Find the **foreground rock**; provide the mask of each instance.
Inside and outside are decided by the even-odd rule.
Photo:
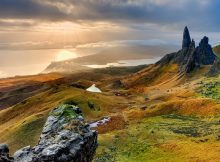
[[[33,147],[28,146],[19,150],[15,152],[14,157],[14,161],[19,162],[91,162],[95,153],[97,145],[97,132],[90,130],[89,125],[85,123],[80,110],[78,107],[71,105],[64,104],[54,109],[50,114],[46,122],[41,135],[39,141],[37,145]]]

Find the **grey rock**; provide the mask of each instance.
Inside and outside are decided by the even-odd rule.
[[[7,145],[5,144],[0,144],[0,162],[13,162],[13,157],[10,157],[9,154],[9,149]]]
[[[26,146],[28,147],[25,147],[19,150],[14,153],[14,158],[16,162],[25,162],[23,161],[28,162],[32,162],[33,155],[32,148],[30,146]]]
[[[179,66],[179,72],[182,73],[186,74],[191,72],[196,69],[197,69],[203,65],[213,65],[215,61],[217,58],[215,54],[213,53],[211,45],[210,46],[208,37],[205,36],[200,42],[198,47],[195,47],[195,42],[193,39],[191,42],[189,32],[187,27],[185,27],[183,36],[183,40],[182,49],[177,52],[169,54],[168,54],[156,63],[156,65],[161,67],[165,66],[169,64],[178,64]],[[215,67],[216,70],[216,67],[217,66],[213,67],[213,71]]]
[[[44,134],[50,132],[51,130],[56,128],[57,127],[58,119],[57,117],[53,116],[49,116],[45,125],[42,132]]]
[[[216,76],[220,74],[220,59],[217,59],[211,67],[208,73],[207,72],[207,76],[212,77]]]
[[[189,31],[187,27],[187,25],[184,29],[183,35],[182,48],[182,49],[186,48],[190,48],[189,47],[191,43],[191,39]]]
[[[196,59],[195,57],[197,63],[201,65],[212,65],[216,59],[216,55],[213,53],[211,45],[210,46],[208,37],[205,36],[200,42],[199,45],[196,49],[195,55]]]
[[[8,144],[0,144],[0,153],[9,153],[9,149],[7,145]]]
[[[41,135],[38,143],[36,146],[32,147],[29,146],[21,149],[15,152],[14,157],[14,162],[77,162],[91,162],[95,153],[97,146],[97,132],[89,129],[88,124],[85,122],[80,109],[78,107],[71,105],[65,104],[59,106],[52,111],[49,116],[46,122]],[[0,145],[0,151],[1,147],[7,155],[7,147],[4,145]]]

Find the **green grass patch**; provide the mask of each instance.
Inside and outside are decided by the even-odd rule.
[[[218,100],[220,99],[220,79],[218,78],[211,78],[209,79],[205,82],[196,90],[198,94],[199,94],[204,97],[213,99]]]
[[[25,119],[23,122],[16,125],[12,128],[9,128],[8,132],[5,132],[5,136],[1,138],[3,138],[4,142],[10,145],[10,152],[12,152],[12,153],[16,150],[25,146],[30,146],[28,145],[34,146],[38,140],[42,130],[42,128],[45,122],[46,118],[44,116],[38,115],[34,115],[36,116],[31,116]]]
[[[141,162],[145,161],[154,162],[160,162],[169,161],[169,162],[184,161],[182,162],[190,161],[193,154],[189,154],[187,150],[190,150],[192,145],[196,147],[198,146],[198,151],[203,144],[209,145],[209,141],[213,141],[218,142],[218,135],[220,128],[219,122],[220,117],[210,118],[201,118],[184,116],[176,115],[170,114],[172,115],[167,115],[149,118],[144,119],[140,121],[136,121],[129,124],[128,128],[118,131],[110,132],[106,134],[99,135],[99,146],[97,150],[97,154],[95,158],[94,162],[107,162],[111,161],[124,162]],[[180,142],[184,143],[186,148],[180,148],[182,152],[175,152],[175,150],[178,150],[178,146]],[[168,143],[172,143],[172,146],[161,147]],[[195,132],[199,134],[199,136],[194,135]]]
[[[77,114],[75,113],[74,106],[72,105],[67,104],[63,104],[61,105],[60,105],[54,110],[50,113],[50,115],[59,116],[64,116],[66,120],[71,119],[77,117]]]
[[[217,45],[219,46],[215,46],[213,49],[213,51],[219,58],[220,56],[220,45]]]

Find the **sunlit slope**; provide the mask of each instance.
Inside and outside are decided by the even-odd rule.
[[[38,140],[41,130],[50,110],[54,108],[61,103],[66,102],[71,102],[78,105],[82,110],[87,120],[95,120],[119,111],[124,108],[127,103],[126,99],[119,96],[115,96],[110,93],[97,94],[95,93],[90,93],[84,90],[92,84],[96,82],[103,91],[109,91],[105,88],[112,82],[112,80],[120,78],[121,74],[123,75],[135,72],[143,67],[138,67],[130,68],[109,68],[97,70],[91,72],[87,72],[65,76],[54,74],[10,78],[1,80],[2,85],[1,89],[2,97],[9,98],[17,104],[10,107],[5,106],[5,109],[0,111],[0,143],[8,143],[12,152],[21,147],[28,145],[34,145]],[[100,80],[106,80],[105,83]],[[18,96],[21,100],[17,100]],[[40,87],[47,87],[43,89]],[[38,87],[36,89],[32,87]],[[2,103],[6,103],[3,100]]]
[[[109,128],[110,130],[103,133],[99,134],[99,146],[95,160],[95,162],[109,161],[116,161],[120,162],[127,161],[131,162],[136,161],[143,161],[162,162],[166,161],[175,162],[177,161],[184,162],[205,161],[210,162],[219,162],[219,157],[218,159],[220,145],[219,136],[219,124],[220,104],[219,99],[213,96],[218,96],[219,78],[209,78],[196,76],[193,80],[187,80],[179,85],[171,87],[165,86],[166,87],[156,85],[142,88],[146,90],[141,93],[147,95],[147,100],[140,102],[134,106],[131,106],[127,109],[123,110],[123,114],[127,122],[128,127],[118,130],[113,131]]]
[[[220,56],[220,45],[217,45],[219,46],[215,46],[213,49],[213,51],[219,58]]]
[[[123,103],[123,98],[109,96],[90,93],[83,90],[64,86],[57,89],[51,89],[45,92],[36,95],[29,98],[23,102],[16,105],[10,108],[0,111],[0,137],[1,135],[0,142],[8,143],[12,147],[12,151],[16,150],[22,146],[35,144],[35,143],[39,137],[40,132],[50,110],[52,109],[61,103],[65,102],[72,102],[78,105],[82,109],[83,113],[87,119],[94,120],[102,117],[111,113],[116,112],[123,108],[120,104],[116,107],[117,103]]]
[[[218,96],[218,87],[219,77],[209,78],[204,77],[205,67],[187,76],[179,75],[177,71],[178,66],[173,63],[160,69],[154,66],[127,68],[115,68],[99,69],[94,71],[76,74],[67,75],[52,81],[47,81],[42,84],[49,84],[48,89],[32,95],[10,107],[0,111],[0,142],[8,143],[12,152],[21,147],[29,145],[34,145],[38,140],[43,125],[48,115],[49,111],[61,103],[70,102],[77,105],[81,108],[86,119],[89,121],[100,119],[106,116],[110,116],[112,120],[108,124],[98,128],[99,134],[99,146],[95,161],[111,161],[112,158],[118,161],[143,161],[147,159],[151,161],[217,161],[220,144],[218,137],[218,123],[220,111],[220,103],[218,99],[212,96]],[[94,82],[105,93],[90,93],[84,90],[89,86]],[[112,84],[117,80],[121,80],[127,86],[118,88],[112,88]],[[204,156],[204,149],[209,148],[208,156]],[[188,151],[192,147],[196,152]],[[158,74],[150,78],[156,71]],[[17,87],[15,83],[12,87]]]
[[[198,161],[215,162],[219,162],[219,154],[220,144],[219,140],[218,131],[220,128],[218,123],[219,117],[203,118],[184,116],[171,114],[169,115],[165,115],[154,117],[145,118],[141,120],[138,120],[130,122],[128,127],[122,130],[118,130],[99,135],[99,148],[98,146],[95,162],[110,161],[125,162],[123,161],[132,162],[137,161],[162,162],[166,161],[173,162],[193,162]]]

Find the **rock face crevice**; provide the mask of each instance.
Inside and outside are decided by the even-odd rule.
[[[164,57],[159,61],[155,64],[162,66],[166,65],[170,63],[178,64],[179,66],[179,72],[182,73],[189,73],[198,68],[204,65],[213,65],[215,61],[217,58],[215,54],[213,53],[211,45],[209,44],[209,40],[206,36],[202,39],[201,40],[198,47],[195,46],[195,42],[192,38],[192,41],[190,35],[188,28],[186,26],[183,33],[182,49],[177,52],[169,54]]]
[[[85,122],[82,116],[81,112],[79,108],[73,105],[64,104],[59,106],[52,111],[49,116],[43,128],[43,130],[37,145],[33,147],[28,146],[19,150],[15,152],[13,158],[8,159],[12,161],[19,162],[91,162],[95,153],[97,146],[97,132],[90,129],[89,125]]]

